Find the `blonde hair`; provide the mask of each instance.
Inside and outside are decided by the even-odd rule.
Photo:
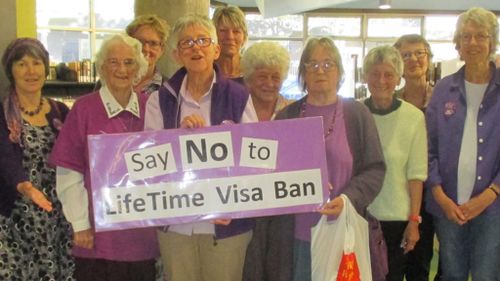
[[[168,25],[167,21],[153,14],[147,15],[141,15],[135,18],[126,28],[126,33],[130,36],[135,38],[134,34],[143,26],[148,26],[152,28],[159,36],[162,44],[165,44],[168,39],[169,34],[170,30],[170,26]]]
[[[244,40],[246,41],[248,37],[248,30],[245,18],[245,15],[241,9],[235,6],[228,6],[226,7],[218,7],[215,11],[213,15],[212,20],[216,28],[221,24],[226,24],[231,25],[242,30],[244,35]]]

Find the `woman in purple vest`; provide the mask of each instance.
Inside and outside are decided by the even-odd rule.
[[[75,276],[78,281],[90,280],[151,281],[155,280],[155,259],[159,254],[155,228],[144,228],[94,233],[87,135],[133,132],[143,130],[145,106],[147,95],[133,92],[133,86],[146,72],[148,64],[142,53],[140,41],[126,35],[116,34],[105,40],[96,56],[96,68],[103,84],[99,91],[83,96],[76,101],[57,140],[50,158],[50,163],[57,167],[57,191],[63,206],[64,214],[73,227],[73,254],[76,263]]]
[[[252,102],[245,88],[241,85],[225,78],[213,62],[221,55],[214,24],[207,17],[196,15],[189,15],[181,18],[176,22],[172,32],[173,56],[182,67],[160,88],[159,92],[151,95],[147,103],[145,129],[196,128],[221,124],[225,119],[235,123],[256,122],[257,118]],[[240,220],[190,223],[164,227],[158,234],[164,268],[170,281],[201,281],[205,280],[222,281],[230,281],[241,280],[246,249],[252,235],[253,220],[249,219]]]

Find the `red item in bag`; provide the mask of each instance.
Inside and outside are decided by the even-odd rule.
[[[337,281],[360,281],[360,273],[355,253],[354,252],[346,254],[344,251],[339,268],[337,277]]]

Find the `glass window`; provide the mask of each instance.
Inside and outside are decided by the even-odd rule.
[[[39,30],[38,34],[38,38],[46,47],[50,55],[50,60],[54,62],[65,62],[78,61],[91,58],[90,45],[90,37],[88,32],[81,31],[51,30]]]
[[[447,40],[452,41],[458,16],[425,16],[425,36],[427,40]]]
[[[345,37],[361,37],[361,17],[309,17],[308,20],[308,34],[314,36],[322,36],[329,35]]]
[[[295,38],[299,38],[303,37],[303,16],[299,15],[289,15],[265,19],[261,15],[257,14],[247,14],[246,17],[248,28],[249,37],[278,37]]]
[[[390,17],[385,17],[381,18],[377,17],[378,18],[368,18],[368,37],[391,38],[396,38],[402,35],[407,34],[421,34],[421,18],[417,17],[407,18]]]
[[[108,0],[104,1],[90,0],[85,1],[79,0],[36,0],[37,30],[38,38],[46,46],[50,54],[52,63],[79,61],[92,58],[98,48],[103,38],[114,32],[122,32],[125,27],[134,17],[134,0]],[[95,18],[90,18],[92,14]]]
[[[362,65],[362,57],[363,45],[361,41],[349,40],[334,40],[335,44],[339,50],[341,55],[342,63],[344,70],[344,81],[341,87],[338,92],[341,96],[348,97],[354,97],[355,93],[356,83],[360,81],[359,70]]]
[[[431,49],[433,54],[433,61],[443,61],[450,60],[458,58],[458,53],[455,49],[455,44],[451,42],[440,43],[430,42]]]
[[[88,28],[90,24],[89,20],[90,8],[90,1],[72,0],[36,0],[36,12],[37,26],[50,26],[75,27]]]
[[[94,10],[95,16],[96,28],[103,28],[108,29],[113,28],[120,29],[124,29],[128,24],[134,17],[134,1],[112,0],[108,0],[104,1],[94,1]]]

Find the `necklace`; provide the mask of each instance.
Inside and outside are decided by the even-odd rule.
[[[40,98],[40,102],[36,109],[32,111],[29,111],[25,109],[25,108],[20,105],[19,104],[19,109],[25,114],[31,117],[37,115],[41,110],[43,106],[44,100],[43,98]]]
[[[338,105],[336,104],[334,108],[334,112],[333,113],[332,118],[327,131],[325,135],[325,139],[327,137],[333,132],[335,120],[336,120],[337,107]],[[306,108],[307,102],[304,101],[301,105],[301,117],[304,117],[305,115]]]

